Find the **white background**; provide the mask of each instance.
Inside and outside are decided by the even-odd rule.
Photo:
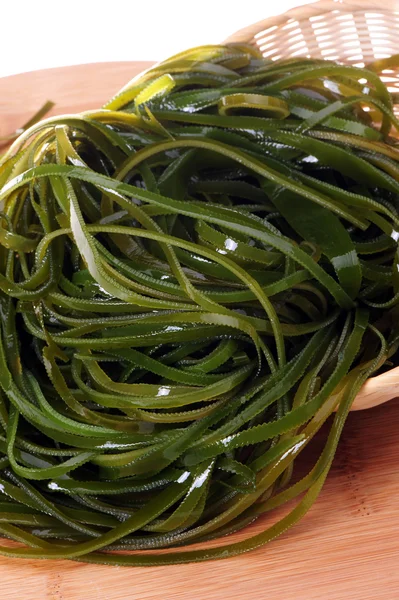
[[[242,27],[308,2],[303,0],[109,0],[0,0],[1,8],[0,58],[0,77],[32,70],[91,62],[145,60],[160,60],[174,53],[196,45],[219,42]]]

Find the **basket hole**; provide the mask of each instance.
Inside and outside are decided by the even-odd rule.
[[[387,40],[378,40],[374,39],[372,40],[371,40],[373,44],[373,48],[376,50],[378,49],[382,51],[383,52],[388,50],[389,43],[387,43]]]
[[[329,49],[325,49],[321,51],[322,57],[327,56],[332,54],[337,51],[336,50],[335,48],[331,48]]]
[[[274,45],[277,45],[277,40],[272,38],[266,38],[262,40],[261,39],[258,43],[258,46],[261,51],[265,50],[270,47]]]
[[[368,28],[370,32],[380,33],[389,31],[389,27],[387,25],[383,26],[376,25],[374,24],[368,24]]]
[[[367,19],[367,23],[373,25],[389,27],[389,22],[386,21],[388,20],[382,19]],[[392,22],[392,19],[391,20]]]
[[[350,13],[347,13],[343,14],[338,14],[340,15],[336,17],[336,20],[342,21],[349,20],[353,20],[353,15]]]
[[[271,35],[261,39],[257,40],[256,44],[260,47],[266,43],[273,42],[274,44],[276,36],[277,35],[273,34]]]
[[[319,42],[319,47],[323,49],[324,48],[328,48],[326,47],[332,46],[330,45],[334,42],[332,41],[325,41],[320,43]]]
[[[298,34],[289,38],[289,43],[296,43],[297,41],[304,40],[304,36],[301,31]]]
[[[313,16],[309,18],[309,21],[313,23],[314,22],[321,21],[319,20],[325,19],[326,15],[324,14],[319,15]]]
[[[259,45],[259,48],[261,52],[265,51],[269,48],[270,48],[275,45],[275,42],[273,41],[266,44]]]
[[[299,22],[296,20],[292,20],[290,19],[285,25],[280,28],[283,30],[285,30],[290,29],[294,27],[299,27]]]
[[[273,31],[275,32],[270,32],[266,35],[262,35],[262,36],[257,38],[257,43],[260,43],[262,40],[266,40],[274,38],[279,35],[279,31]]]
[[[303,47],[298,49],[293,52],[289,52],[289,55],[287,55],[291,57],[300,56],[306,56],[308,52],[308,50],[306,46]]]
[[[297,29],[289,31],[288,37],[290,41],[297,38],[299,36],[303,38],[304,37],[302,32],[300,28],[297,28]]]
[[[330,29],[328,28],[325,28],[317,30],[316,35],[322,35],[326,34],[330,32]]]
[[[363,55],[361,54],[357,54],[348,57],[347,60],[352,61],[360,61],[363,57]]]
[[[342,40],[345,41],[358,40],[359,38],[358,34],[356,33],[350,33],[352,34],[348,34],[341,37]]]
[[[263,56],[266,57],[270,57],[278,51],[277,48],[274,48],[265,52],[263,52]]]
[[[312,28],[316,30],[322,28],[322,27],[326,27],[328,25],[327,21],[320,21],[322,22],[312,23]]]
[[[389,43],[389,36],[385,35],[377,34],[373,33],[375,34],[371,34],[370,37],[373,42],[375,41],[377,42],[386,44]]]
[[[349,41],[342,44],[342,46],[349,49],[352,48],[361,49],[361,45],[359,40],[352,40],[354,41]]]
[[[332,34],[330,33],[331,34],[327,34],[320,36],[317,35],[316,38],[319,44],[319,45],[323,42],[331,39],[332,38]]]
[[[279,27],[276,25],[274,25],[262,31],[255,34],[254,38],[257,39],[262,36],[264,36],[274,31]]]
[[[300,48],[304,48],[302,47],[306,46],[306,42],[303,40],[295,44],[290,47],[290,50],[294,50]]]
[[[350,34],[354,33],[358,34],[358,31],[356,27],[351,24],[350,26],[346,26],[341,28],[340,30],[340,34]]]
[[[378,50],[385,52],[390,52],[391,55],[399,53],[398,52],[398,43],[395,39],[395,41],[389,40],[383,40],[375,41],[375,43],[373,39],[373,43],[376,50],[377,50],[376,46],[379,46]]]

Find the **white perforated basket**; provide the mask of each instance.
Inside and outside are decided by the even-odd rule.
[[[373,61],[399,53],[399,0],[321,0],[314,3],[292,9],[284,14],[268,18],[240,30],[228,38],[226,42],[246,42],[258,47],[266,57],[276,60],[280,58],[301,57],[324,58],[362,67]],[[399,92],[399,68],[384,70],[381,74],[391,91]]]

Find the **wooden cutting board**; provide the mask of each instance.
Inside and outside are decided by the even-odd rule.
[[[318,502],[297,526],[267,546],[248,554],[228,560],[191,565],[138,569],[79,564],[66,561],[28,561],[0,558],[0,599],[22,600],[242,600],[248,598],[256,600],[394,600],[399,597],[399,399],[376,408],[350,415],[331,471]],[[57,102],[53,114],[97,108],[138,72],[150,64],[149,63],[104,63],[41,71],[0,79],[0,136],[8,134],[22,124],[48,99]],[[272,518],[267,516],[250,527],[245,534],[259,532]],[[229,538],[235,542],[242,533]]]

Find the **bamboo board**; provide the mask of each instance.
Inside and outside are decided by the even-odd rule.
[[[64,561],[22,561],[0,558],[0,599],[5,600],[239,600],[249,598],[257,600],[395,600],[399,593],[399,399],[384,405],[350,415],[330,474],[318,502],[297,526],[267,546],[245,555],[224,561],[179,566],[139,569],[89,565]],[[21,125],[49,98],[57,103],[54,114],[97,108],[132,77],[150,63],[103,63],[36,72],[0,79],[0,136],[7,134]],[[246,532],[232,536],[231,541],[261,531],[277,514],[255,522]]]

